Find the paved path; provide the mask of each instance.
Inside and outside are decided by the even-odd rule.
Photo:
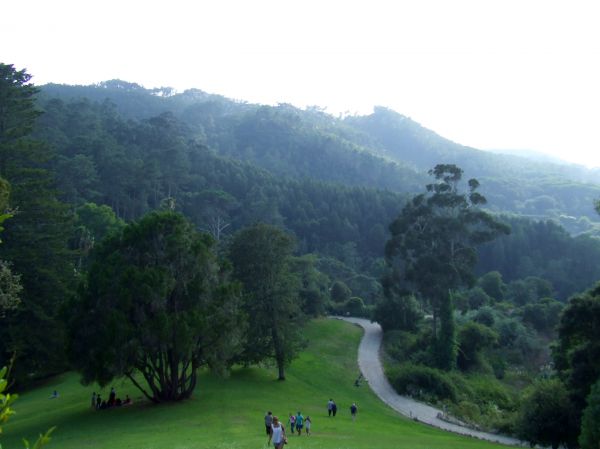
[[[529,444],[514,438],[475,430],[447,422],[438,418],[440,410],[425,404],[397,394],[385,377],[379,355],[382,339],[382,330],[379,324],[373,323],[366,319],[343,317],[335,317],[360,326],[365,332],[360,344],[358,354],[358,361],[361,372],[368,382],[370,387],[381,400],[400,413],[406,416],[439,428],[456,433],[494,442],[515,446],[529,446]]]

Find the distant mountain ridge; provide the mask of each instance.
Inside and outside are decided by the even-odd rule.
[[[483,194],[488,198],[490,210],[558,221],[572,233],[597,232],[599,219],[593,208],[594,199],[600,198],[599,170],[590,170],[580,166],[537,161],[514,155],[498,154],[464,146],[444,138],[407,117],[383,107],[376,107],[371,115],[336,118],[315,108],[301,110],[290,105],[264,106],[235,101],[195,89],[176,94],[170,88],[146,89],[134,83],[114,80],[91,86],[71,86],[51,84],[42,87],[42,96],[67,99],[86,98],[93,101],[109,100],[125,118],[144,119],[169,112],[189,126],[190,137],[199,138],[221,155],[250,162],[277,175],[298,179],[308,178],[352,186],[372,187],[406,193],[420,192],[429,179],[425,172],[440,163],[453,163],[464,169],[466,178],[475,177],[481,181]]]

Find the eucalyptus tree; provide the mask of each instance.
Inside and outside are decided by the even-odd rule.
[[[413,293],[430,305],[433,316],[433,346],[436,363],[440,368],[451,369],[456,363],[456,347],[452,300],[452,292],[462,287],[472,286],[475,281],[473,271],[477,258],[476,245],[492,240],[499,235],[510,232],[508,227],[480,208],[487,200],[478,192],[479,182],[475,179],[468,180],[468,191],[463,193],[459,189],[463,171],[455,165],[443,163],[428,172],[436,181],[426,186],[427,192],[415,196],[405,205],[397,219],[390,226],[391,237],[385,248],[386,259],[391,270],[384,281],[386,295],[390,297],[401,296]]]
[[[180,214],[170,211],[150,213],[137,222],[127,225],[121,233],[109,235],[92,253],[93,260],[85,283],[80,289],[79,299],[73,306],[74,311],[70,324],[70,353],[76,368],[81,372],[83,383],[98,382],[101,386],[110,383],[114,378],[127,377],[154,403],[188,398],[196,386],[199,368],[206,365],[214,369],[224,369],[239,349],[244,328],[239,306],[239,290],[235,283],[229,282],[227,270],[220,265],[212,249],[213,240],[209,235],[200,233]]]

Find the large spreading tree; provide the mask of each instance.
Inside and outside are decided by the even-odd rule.
[[[74,309],[71,325],[71,357],[85,384],[95,381],[104,386],[115,378],[126,376],[153,402],[159,402],[184,399],[191,395],[196,385],[199,367],[206,365],[216,369],[225,367],[238,350],[244,329],[239,304],[239,288],[228,280],[228,273],[219,262],[213,251],[213,240],[209,235],[197,232],[192,224],[180,214],[169,211],[149,213],[138,221],[126,226],[121,233],[107,237],[93,252],[93,262]]]
[[[455,366],[457,351],[452,300],[452,292],[462,287],[472,286],[475,280],[473,271],[477,258],[476,246],[491,240],[503,233],[508,233],[508,227],[480,208],[487,200],[478,192],[479,182],[475,179],[468,180],[468,191],[464,193],[460,191],[463,170],[453,164],[442,164],[429,171],[436,181],[426,186],[428,192],[414,196],[405,206],[396,220],[390,225],[391,237],[386,246],[386,259],[391,270],[384,284],[387,298],[400,297],[413,293],[430,305],[433,316],[433,346],[435,362],[440,368],[449,369]]]
[[[235,236],[230,248],[230,258],[233,263],[235,278],[242,283],[244,295],[244,307],[249,319],[247,342],[239,361],[254,363],[269,359],[273,359],[277,363],[279,380],[285,380],[285,366],[298,354],[303,342],[300,331],[303,320],[300,305],[299,291],[300,285],[298,277],[293,274],[290,268],[291,257],[295,244],[293,238],[278,227],[264,224],[258,224],[241,231]]]

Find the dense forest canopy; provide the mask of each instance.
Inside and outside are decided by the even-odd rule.
[[[600,275],[598,264],[593,263],[600,251],[595,235],[598,217],[594,209],[594,199],[600,196],[600,186],[582,182],[592,179],[593,173],[577,167],[537,163],[520,158],[492,154],[454,144],[393,111],[378,107],[371,116],[335,118],[314,107],[303,111],[286,104],[273,107],[237,102],[194,89],[177,95],[170,89],[149,90],[135,84],[114,80],[94,86],[46,85],[38,100],[44,113],[39,119],[35,135],[51,143],[57,155],[53,162],[63,200],[75,204],[90,202],[109,205],[124,221],[133,219],[158,206],[163,199],[169,196],[197,225],[221,239],[256,221],[286,226],[297,236],[299,253],[314,252],[338,260],[349,268],[344,279],[353,279],[360,274],[377,280],[388,226],[409,196],[427,182],[426,169],[447,158],[465,168],[465,176],[475,175],[482,183],[481,192],[488,198],[487,210],[502,214],[513,229],[513,233],[481,248],[477,273],[499,270],[507,283],[530,276],[548,279],[561,299],[590,286]],[[360,295],[373,296],[362,289]]]
[[[272,107],[233,101],[221,96],[208,94],[199,90],[190,90],[177,94],[169,89],[145,89],[137,84],[114,80],[92,86],[71,86],[51,84],[43,87],[43,98],[59,98],[68,101],[85,98],[98,102],[109,100],[124,118],[142,120],[167,112],[188,125],[191,135],[199,138],[220,154],[247,161],[280,175],[386,189],[407,193],[417,193],[426,180],[426,171],[438,163],[453,163],[463,168],[467,177],[477,177],[485,188],[481,191],[489,200],[489,208],[494,211],[514,213],[536,219],[553,219],[574,234],[598,232],[598,219],[591,202],[600,195],[597,169],[591,170],[578,166],[541,162],[514,156],[490,153],[463,146],[445,139],[408,118],[386,108],[377,107],[371,115],[336,118],[317,108],[301,110],[285,104]]]

